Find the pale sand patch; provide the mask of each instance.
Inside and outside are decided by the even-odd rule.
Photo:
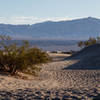
[[[60,61],[67,57],[71,56],[71,54],[67,54],[59,53],[48,53],[49,55],[53,60],[54,61]]]

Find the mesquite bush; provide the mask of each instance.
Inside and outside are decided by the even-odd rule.
[[[28,69],[30,69],[34,72],[39,71],[38,69],[39,68],[35,66],[35,65],[48,62],[50,60],[48,54],[41,50],[35,47],[31,47],[28,41],[23,41],[23,44],[20,46],[13,42],[9,44],[6,43],[12,40],[11,39],[9,36],[0,36],[0,71],[3,71],[8,72],[12,74],[16,74],[17,71],[21,71],[22,72]]]

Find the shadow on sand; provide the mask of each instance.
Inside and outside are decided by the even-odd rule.
[[[94,44],[96,45],[92,45],[88,47],[87,47],[75,54],[71,56],[66,58],[65,60],[77,60],[77,63],[76,63],[65,68],[63,69],[67,69],[80,70],[100,70],[100,44]]]

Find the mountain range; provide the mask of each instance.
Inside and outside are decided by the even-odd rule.
[[[14,38],[19,39],[76,39],[74,40],[79,39],[86,39],[90,37],[96,37],[100,35],[100,19],[92,17],[86,17],[88,18],[74,19],[76,20],[61,21],[55,22],[51,21],[41,22],[43,23],[38,23],[30,25],[18,25],[4,24],[0,24],[0,35],[8,35]]]

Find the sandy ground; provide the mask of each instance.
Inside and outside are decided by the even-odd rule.
[[[63,54],[50,54],[54,61],[47,64],[42,64],[44,65],[40,66],[42,68],[41,73],[40,73],[38,78],[33,78],[32,80],[31,75],[29,80],[20,79],[5,75],[0,75],[0,100],[14,100],[19,99],[24,100],[100,100],[100,70],[65,70],[63,69],[79,61],[75,60],[62,60],[65,58],[71,55]]]

